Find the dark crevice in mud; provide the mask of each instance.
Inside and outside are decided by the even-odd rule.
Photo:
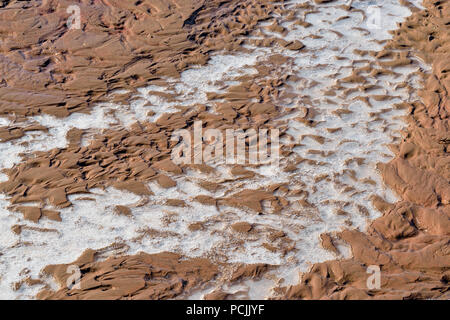
[[[184,27],[190,25],[195,25],[196,21],[197,18],[199,14],[205,7],[206,6],[202,6],[196,10],[191,14],[189,18],[184,21],[183,26]]]

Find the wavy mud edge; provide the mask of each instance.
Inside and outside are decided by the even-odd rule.
[[[410,48],[427,63],[433,66],[433,74],[423,74],[424,88],[421,93],[422,101],[409,105],[408,132],[401,144],[393,147],[397,156],[390,164],[378,166],[386,182],[404,200],[393,205],[374,198],[374,204],[384,215],[369,226],[366,233],[350,230],[322,237],[323,246],[335,251],[332,238],[340,238],[351,246],[354,258],[315,264],[297,286],[276,288],[276,297],[282,299],[435,298],[448,298],[449,258],[449,200],[448,115],[450,108],[448,97],[450,66],[448,32],[450,10],[449,1],[424,1],[425,10],[416,12],[402,24],[381,54],[385,57],[397,57],[391,50],[406,50]],[[151,80],[158,84],[160,76],[175,76],[191,64],[206,63],[209,52],[217,49],[239,50],[240,40],[233,40],[236,35],[244,35],[260,21],[267,19],[273,11],[281,10],[270,1],[249,1],[246,8],[253,8],[241,16],[245,21],[235,21],[229,26],[239,34],[228,33],[222,24],[213,22],[233,13],[241,4],[237,1],[222,2],[221,11],[216,9],[218,1],[205,1],[199,5],[193,1],[170,1],[175,5],[151,8],[162,29],[161,36],[144,45],[140,41],[143,32],[154,33],[155,30],[140,30],[152,24],[124,25],[120,14],[131,14],[135,8],[131,1],[99,1],[94,9],[83,1],[91,12],[89,26],[102,26],[111,18],[112,29],[104,33],[108,40],[92,36],[90,46],[72,65],[61,67],[60,61],[71,62],[74,52],[62,59],[52,58],[51,62],[37,59],[26,65],[29,70],[15,70],[21,61],[7,62],[9,78],[3,82],[1,111],[6,114],[14,110],[18,122],[30,115],[48,113],[63,117],[89,108],[93,102],[102,101],[107,93],[117,88],[136,88]],[[207,286],[209,281],[225,278],[227,282],[237,282],[247,278],[256,278],[271,268],[267,265],[218,265],[206,259],[191,259],[172,253],[146,254],[112,257],[100,262],[102,251],[87,250],[77,261],[66,265],[48,266],[44,271],[55,278],[62,288],[55,292],[49,288],[37,295],[38,299],[99,299],[137,298],[153,299],[182,298],[187,292]],[[79,265],[82,275],[83,290],[68,289],[65,285],[69,276],[66,271],[69,265]],[[380,265],[382,274],[381,290],[368,290],[366,268],[370,265]],[[62,207],[69,205],[64,193],[35,188],[35,195],[48,198],[54,205]],[[34,179],[33,167],[46,165],[49,155],[42,155],[41,163],[34,162],[9,173],[9,177],[17,178],[18,171],[28,171],[31,177],[21,176],[26,184]],[[143,180],[155,175],[158,170],[179,171],[165,162],[146,172],[138,171]],[[138,180],[121,184],[124,189],[143,194],[150,192]],[[11,193],[19,204],[26,194],[10,184],[2,184],[2,191]],[[27,209],[23,217],[39,219],[43,215],[57,219],[57,213]],[[101,180],[72,187],[71,192],[76,193],[105,183]],[[183,114],[163,120],[162,126],[176,128]],[[5,140],[23,135],[27,128],[14,130],[5,129]],[[230,293],[216,291],[204,297],[216,299],[234,298]],[[26,73],[35,70],[49,78],[37,81]],[[43,181],[59,180],[49,170],[42,176]],[[63,18],[48,30],[57,30],[63,33]],[[45,46],[38,54],[31,45],[30,56],[46,54]],[[100,47],[98,59],[89,58],[95,47]],[[77,133],[73,134],[73,149],[79,151]],[[135,128],[136,132],[152,132],[153,128]],[[106,4],[125,10],[112,13]],[[170,153],[168,147],[156,160],[163,159]],[[37,10],[48,10],[56,5],[49,1],[48,9],[38,6]],[[10,85],[16,88],[26,86],[16,93],[11,93]],[[130,150],[136,151],[136,141],[130,141]],[[167,50],[159,50],[160,43],[168,43]],[[112,132],[108,138],[112,140],[121,134]],[[96,21],[99,17],[95,12],[109,12]],[[70,171],[73,165],[68,162],[63,166]],[[190,30],[192,24],[201,25],[196,29]],[[30,43],[39,43],[38,39],[30,39]],[[47,72],[40,72],[46,68],[56,68]],[[75,70],[66,76],[66,69]],[[28,279],[30,284],[41,281]],[[118,62],[118,57],[129,59]],[[45,84],[36,89],[36,83]],[[130,96],[119,97],[126,101]],[[72,38],[67,43],[76,43]],[[191,114],[193,119],[200,114]],[[116,41],[118,37],[127,41]],[[99,156],[92,152],[92,158]]]
[[[449,127],[450,103],[449,95],[450,87],[450,1],[427,1],[423,2],[424,10],[414,12],[394,33],[394,39],[387,44],[385,55],[396,49],[412,51],[426,63],[432,66],[432,74],[423,73],[423,88],[419,94],[422,100],[409,104],[408,125],[407,132],[400,144],[393,146],[397,157],[388,164],[380,164],[379,168],[386,184],[398,194],[402,200],[394,204],[387,203],[374,198],[376,206],[384,215],[372,222],[365,233],[351,230],[347,230],[336,235],[351,246],[353,255],[352,259],[328,261],[314,265],[310,271],[302,276],[300,283],[294,286],[277,288],[279,298],[286,299],[449,299],[450,261],[450,159],[448,155],[450,142]],[[366,272],[368,265],[381,266],[381,290],[368,290],[366,283],[368,276]]]

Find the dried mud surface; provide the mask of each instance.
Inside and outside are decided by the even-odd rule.
[[[255,298],[251,290],[270,280],[268,296],[279,299],[448,299],[449,260],[449,146],[450,79],[449,38],[450,1],[423,1],[424,10],[404,0],[400,3],[413,12],[393,33],[393,40],[372,40],[382,49],[352,50],[333,47],[337,62],[322,66],[319,52],[310,41],[328,41],[329,35],[307,22],[307,17],[338,9],[344,12],[338,21],[353,20],[355,15],[366,16],[363,9],[333,1],[167,1],[77,1],[83,13],[81,30],[68,30],[66,9],[73,1],[2,1],[0,8],[0,68],[0,112],[9,123],[0,128],[1,142],[21,145],[26,152],[17,155],[20,159],[4,166],[5,178],[0,186],[11,211],[20,216],[10,231],[20,240],[1,250],[17,255],[34,246],[32,234],[61,234],[55,241],[66,241],[59,226],[83,211],[104,208],[107,218],[137,229],[122,229],[115,225],[91,230],[114,234],[79,256],[43,268],[39,277],[24,269],[14,287],[19,292],[26,286],[39,288],[38,299],[164,299],[199,297],[207,299]],[[170,139],[177,129],[194,129],[195,120],[203,120],[203,129],[280,129],[280,171],[269,175],[264,165],[177,165],[169,159],[178,142]],[[56,125],[80,113],[94,117],[101,103],[114,103],[101,117],[114,119],[99,130],[84,124],[55,132]],[[219,74],[219,79],[201,80],[203,69],[214,75],[228,55],[240,56],[242,65]],[[37,132],[63,138],[63,146],[33,145],[34,140],[22,140]],[[381,265],[382,279],[381,290],[367,290],[368,265]],[[308,259],[329,260],[312,266],[297,283],[284,279],[296,266],[308,264]],[[68,267],[75,265],[81,270],[80,289],[67,287]],[[381,142],[372,145],[351,135],[362,129],[366,138],[385,135]],[[402,200],[394,203],[378,177],[373,176],[376,163],[386,185]],[[312,71],[296,59],[312,55]],[[406,112],[407,127],[399,137],[394,131],[402,129],[402,112]],[[350,37],[343,31],[333,33],[332,41]],[[388,145],[396,157],[392,160],[379,145]],[[307,29],[303,39],[296,38],[295,27]],[[46,126],[46,115],[62,119]],[[84,223],[81,217],[74,225],[89,228],[93,222]],[[420,91],[415,85],[415,77],[422,79]],[[301,240],[315,239],[302,248]],[[52,286],[47,276],[52,276],[58,282]],[[432,67],[430,71],[423,70],[421,62]],[[351,247],[351,256],[345,253],[346,246]],[[363,34],[368,31],[349,26]],[[54,238],[44,238],[44,246]],[[311,251],[329,259],[317,258]]]

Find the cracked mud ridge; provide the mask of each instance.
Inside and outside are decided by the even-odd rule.
[[[450,132],[450,1],[390,0],[377,1],[311,0],[178,0],[14,1],[0,1],[0,298],[7,299],[449,299],[450,257]],[[207,133],[218,132],[224,136],[228,130],[259,133],[259,140],[247,136],[242,145],[222,139],[212,141]],[[253,147],[279,155],[276,164],[249,160]],[[197,158],[201,149],[201,161],[175,162],[174,157],[181,149]],[[379,284],[371,288],[368,280],[371,267],[379,271]],[[223,150],[232,161],[214,161],[204,153],[216,156]],[[183,149],[187,140],[176,134],[181,130],[198,143]]]

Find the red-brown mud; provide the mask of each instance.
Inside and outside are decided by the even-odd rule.
[[[171,253],[163,253],[151,255],[143,253],[132,256],[125,256],[108,259],[99,263],[95,263],[95,254],[94,250],[88,250],[76,261],[72,265],[77,265],[83,275],[79,284],[79,290],[74,286],[69,295],[63,289],[56,292],[46,290],[39,292],[38,299],[117,299],[121,298],[128,299],[172,299],[183,293],[208,282],[215,278],[219,272],[218,268],[206,259],[196,259],[184,260],[181,256]],[[69,265],[47,266],[44,271],[53,276],[61,287],[67,287],[67,282],[71,274],[66,272]]]
[[[9,1],[2,3],[2,17],[1,34],[6,37],[2,44],[1,114],[10,116],[19,124],[29,116],[46,113],[62,118],[74,112],[87,112],[95,102],[107,101],[106,95],[116,89],[135,90],[138,86],[166,83],[162,78],[179,76],[179,73],[193,64],[205,64],[211,50],[238,50],[242,41],[238,38],[279,9],[269,1],[250,1],[244,5],[237,1],[161,1],[151,0],[135,5],[135,1],[78,1],[82,14],[82,30],[68,30],[66,9],[74,1],[35,1],[28,3]],[[236,104],[242,99],[241,110],[234,110],[231,103],[224,104],[217,118],[201,106],[195,109],[181,108],[180,112],[161,117],[156,123],[137,123],[130,129],[108,130],[86,147],[80,147],[82,132],[75,129],[68,132],[68,148],[35,153],[33,157],[5,172],[10,180],[1,184],[1,190],[10,196],[13,209],[22,213],[26,220],[37,222],[44,216],[56,220],[60,219],[58,211],[42,209],[46,204],[59,208],[70,206],[67,195],[88,193],[91,188],[110,186],[145,196],[153,194],[144,183],[155,179],[162,187],[172,187],[175,183],[166,173],[181,174],[183,169],[170,161],[171,148],[170,137],[174,130],[191,126],[195,119],[202,119],[207,127],[216,127],[228,123],[230,127],[250,127],[255,116],[262,126],[277,110],[273,104],[248,103],[247,96],[241,97],[240,92],[252,91],[263,103],[279,90],[270,81],[259,85],[248,81],[238,92],[230,93],[228,99]],[[205,259],[187,259],[175,254],[140,255],[111,258],[98,265],[95,261],[98,253],[89,250],[73,264],[79,266],[82,272],[81,291],[66,294],[67,266],[49,266],[42,271],[52,275],[64,289],[54,293],[44,289],[37,298],[57,299],[62,298],[144,298],[151,299],[174,298],[213,279],[218,273],[218,267]],[[47,130],[39,126],[2,128],[2,141],[21,138],[27,131]],[[236,275],[230,274],[234,281],[258,275],[266,269],[249,265],[238,268]],[[262,193],[253,195],[255,204],[268,197]],[[126,103],[130,95],[115,97],[115,103]],[[115,208],[118,214],[130,214],[124,206]],[[39,201],[42,206],[15,205]],[[20,233],[22,229],[19,225],[15,230]],[[264,74],[270,75],[270,68]],[[111,273],[116,268],[118,273]]]
[[[47,113],[62,117],[74,112],[86,112],[93,103],[102,101],[107,93],[115,89],[131,89],[148,84],[152,80],[157,80],[164,76],[177,76],[183,69],[192,64],[204,63],[207,58],[208,47],[198,45],[204,36],[192,31],[192,26],[204,22],[198,11],[205,12],[213,25],[219,1],[195,1],[185,0],[155,1],[142,1],[138,4],[134,1],[97,0],[93,1],[2,1],[0,33],[4,39],[1,44],[2,62],[1,60],[0,114],[14,114],[17,118],[42,113]],[[70,14],[66,12],[68,6],[79,5],[81,16],[81,29],[68,29],[67,22]],[[259,19],[253,19],[248,25],[240,24],[236,32],[243,32]],[[227,11],[229,5],[236,6],[236,1],[224,2],[222,11]],[[263,9],[260,14],[255,16],[263,18],[266,13]]]
[[[27,131],[43,130],[47,128],[19,124],[29,116],[45,113],[63,117],[75,112],[88,112],[96,102],[107,101],[114,89],[134,89],[149,84],[166,84],[164,77],[176,77],[192,64],[206,64],[210,52],[220,50],[240,50],[245,38],[261,21],[273,20],[273,13],[289,16],[281,1],[162,1],[105,1],[77,1],[83,13],[81,30],[68,30],[66,8],[74,1],[2,1],[0,32],[3,40],[0,47],[0,114],[10,116],[17,124],[0,129],[0,140],[5,141],[21,138]],[[450,76],[449,39],[450,1],[427,1],[423,11],[416,10],[398,29],[383,51],[375,54],[383,68],[379,74],[389,73],[389,68],[410,63],[408,50],[433,66],[431,74],[423,73],[424,87],[420,94],[422,100],[402,106],[409,109],[407,134],[400,145],[391,147],[397,153],[394,161],[378,165],[385,181],[403,200],[394,205],[373,196],[374,205],[384,215],[372,222],[365,233],[349,230],[321,237],[322,246],[337,253],[334,242],[340,238],[352,247],[352,259],[330,261],[314,265],[298,285],[276,288],[276,297],[289,299],[434,298],[448,299],[450,226],[449,148]],[[169,140],[174,130],[191,128],[195,120],[202,119],[205,128],[281,128],[282,134],[285,128],[273,119],[283,114],[276,102],[289,98],[286,82],[293,79],[289,73],[281,74],[277,67],[290,59],[274,55],[258,66],[259,76],[243,78],[239,86],[228,88],[225,94],[210,93],[209,99],[225,99],[213,113],[208,106],[181,107],[179,112],[162,116],[156,123],[138,122],[129,129],[107,129],[87,146],[79,145],[83,132],[73,131],[68,135],[69,145],[65,148],[37,153],[5,172],[10,180],[0,184],[0,190],[9,196],[14,209],[22,213],[25,219],[38,222],[41,217],[57,220],[61,219],[57,211],[45,209],[46,205],[63,208],[71,205],[67,195],[89,192],[93,188],[110,186],[144,196],[153,195],[145,183],[154,180],[168,189],[177,183],[168,175],[182,175],[186,168],[169,161],[174,144]],[[267,265],[227,265],[204,259],[191,259],[174,253],[144,254],[98,259],[98,252],[89,249],[77,261],[66,265],[48,266],[43,272],[53,276],[62,287],[54,293],[48,287],[37,296],[42,299],[164,299],[182,297],[196,289],[208,287],[209,282],[234,282],[259,276],[271,268]],[[242,190],[224,198],[197,198],[202,203],[245,208],[259,214],[262,210],[261,202],[268,201],[279,212],[290,205],[288,200],[273,193],[282,187],[290,194],[301,191],[279,185],[265,190]],[[293,251],[292,242],[282,231],[272,230],[270,238],[279,244],[265,244],[266,250]],[[286,42],[278,37],[260,43],[252,39],[247,42],[263,46],[279,45],[294,51],[308,49],[300,42]],[[381,266],[381,290],[367,290],[368,265]],[[81,289],[70,289],[66,286],[68,265],[77,265],[81,271]],[[255,233],[255,226],[238,221],[230,227],[240,234]],[[313,110],[306,109],[301,121],[313,126]],[[218,289],[205,298],[234,298]],[[285,32],[277,20],[268,29],[281,35]],[[359,82],[361,76],[356,72],[343,82]],[[117,206],[116,214],[130,215],[129,208]],[[127,94],[116,97],[115,102],[126,103],[131,96]],[[248,177],[245,169],[235,168],[236,176]],[[178,199],[168,199],[169,205],[184,206]],[[203,228],[201,222],[188,227],[194,231]],[[35,201],[42,203],[39,207],[23,205]],[[284,146],[282,155],[289,155],[289,148]],[[288,173],[291,169],[290,164],[283,164]],[[323,136],[310,137],[322,142]]]
[[[396,158],[387,164],[380,164],[379,168],[387,185],[403,199],[395,204],[386,203],[374,197],[374,204],[384,215],[372,222],[365,233],[348,230],[335,235],[350,245],[354,256],[350,259],[330,261],[314,265],[311,271],[303,275],[298,285],[278,289],[280,297],[290,299],[449,299],[450,259],[450,186],[449,128],[450,102],[449,96],[450,86],[450,1],[425,1],[424,11],[417,11],[410,17],[395,31],[393,40],[389,42],[383,55],[392,55],[391,50],[407,50],[419,56],[426,63],[432,66],[432,72],[423,74],[423,88],[420,92],[421,100],[408,105],[409,110],[407,134],[399,145],[393,146],[396,151]],[[369,276],[366,272],[369,265],[378,265],[381,270],[381,288],[377,290],[368,290],[367,281]]]
[[[82,30],[67,30],[63,3],[37,1],[26,5],[21,2],[10,2],[3,11],[5,33],[13,24],[7,19],[25,20],[33,28],[26,33],[19,28],[16,37],[9,38],[3,44],[4,58],[8,59],[2,66],[6,69],[2,74],[5,85],[0,90],[2,112],[19,118],[43,112],[63,117],[73,112],[87,112],[92,103],[100,101],[114,89],[131,89],[177,75],[191,64],[201,64],[206,62],[209,51],[223,49],[236,50],[241,42],[238,36],[246,33],[260,21],[267,19],[276,7],[253,1],[244,6],[236,1],[222,2],[220,7],[212,0],[200,5],[194,5],[181,1],[170,4],[158,1],[145,1],[136,7],[132,1],[109,2],[99,1],[94,4],[79,2],[84,17]],[[66,199],[69,194],[84,193],[95,187],[111,186],[141,195],[151,195],[151,191],[141,182],[155,179],[163,186],[168,187],[174,184],[164,173],[181,174],[183,170],[169,160],[174,143],[169,141],[174,130],[191,127],[196,119],[203,119],[205,128],[229,127],[243,128],[262,125],[279,112],[270,100],[272,95],[277,95],[278,87],[270,82],[257,84],[248,81],[235,92],[230,92],[227,98],[234,103],[223,104],[217,117],[204,107],[182,108],[180,112],[163,116],[155,123],[137,123],[130,129],[108,130],[86,147],[79,147],[81,132],[70,131],[68,135],[69,147],[62,149],[55,149],[48,153],[37,153],[30,159],[6,171],[10,179],[0,185],[0,190],[10,196],[13,204],[41,201],[62,209],[72,204]],[[28,130],[42,130],[46,128],[28,126],[22,129],[13,127],[3,128],[4,141],[20,137]],[[45,68],[41,67],[31,71],[21,69],[29,53],[29,60],[46,59]],[[248,94],[240,98],[240,93],[249,91],[263,103],[248,103]],[[224,34],[224,28],[231,23],[234,32]],[[49,82],[38,82],[36,76],[48,76]],[[24,57],[22,63],[12,61],[16,56]],[[226,22],[231,14],[239,16],[231,22]],[[25,37],[30,34],[25,47],[20,36]],[[33,98],[44,99],[45,107]],[[38,220],[41,215],[34,214],[32,220]],[[25,71],[29,77],[18,76]],[[209,33],[202,32],[205,27]],[[48,107],[54,101],[58,102]]]

